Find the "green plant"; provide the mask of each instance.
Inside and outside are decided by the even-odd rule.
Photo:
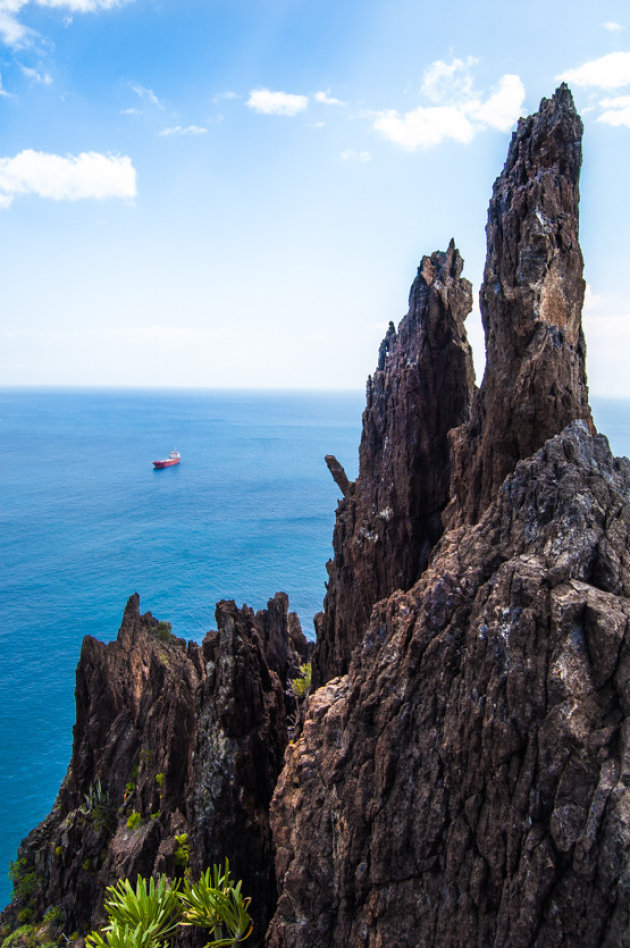
[[[188,833],[184,833],[175,836],[177,847],[174,854],[174,858],[175,866],[179,869],[185,869],[188,867],[190,855],[190,847],[188,841]]]
[[[91,861],[88,857],[83,861],[82,867],[85,872],[89,871],[91,867]]]
[[[127,827],[132,830],[137,828],[141,822],[141,816],[139,812],[133,811],[127,820]]]
[[[248,909],[251,899],[242,897],[240,880],[235,886],[230,877],[229,862],[227,858],[223,869],[216,865],[204,872],[197,883],[192,884],[185,878],[180,896],[184,907],[182,925],[189,926],[193,925],[208,929],[210,934],[216,937],[209,944],[213,946],[231,946],[246,940],[254,929]]]
[[[101,948],[105,945],[113,946],[133,946],[148,948],[165,944],[167,939],[176,931],[181,914],[181,905],[178,896],[178,884],[170,885],[165,876],[160,876],[157,885],[153,878],[147,880],[138,875],[135,890],[127,879],[121,880],[114,886],[108,887],[109,898],[105,899],[105,907],[108,917],[108,923],[101,934],[94,932],[86,938],[86,945]]]
[[[304,698],[309,692],[311,685],[311,677],[312,667],[310,662],[300,665],[300,671],[301,677],[294,678],[291,682],[291,690],[294,696],[298,698]]]
[[[34,914],[32,908],[26,907],[17,912],[17,921],[22,925],[29,925],[33,922],[33,918]]]
[[[249,937],[253,928],[248,909],[251,899],[242,897],[240,881],[234,885],[230,877],[228,860],[223,868],[216,866],[207,870],[195,885],[186,880],[182,889],[179,882],[171,883],[162,874],[157,881],[137,876],[135,890],[127,879],[107,888],[109,895],[105,902],[108,922],[101,932],[92,932],[86,939],[86,948],[164,948],[180,926],[192,926],[204,928],[213,939],[207,942],[204,948],[222,948],[236,945]]]
[[[63,846],[59,845],[58,844],[55,848],[55,855],[60,858],[63,854],[64,850],[63,851]]]
[[[48,909],[43,918],[44,922],[49,924],[59,926],[63,925],[65,918],[65,912],[61,906],[57,905]]]
[[[160,772],[155,775],[155,779],[159,787],[161,788],[163,783],[164,777],[164,772]]]
[[[9,876],[13,883],[14,889],[14,895],[23,901],[29,901],[32,897],[34,893],[36,885],[36,875],[34,869],[29,868],[25,857],[21,857],[16,861],[10,861]]]
[[[172,623],[165,621],[160,621],[154,631],[154,633],[160,640],[165,641],[169,641],[172,636]]]
[[[35,944],[34,937],[34,930],[33,926],[24,924],[22,925],[10,934],[2,941],[1,948],[13,948],[18,945],[22,945],[26,942],[29,944]]]
[[[112,830],[115,825],[115,818],[114,809],[110,799],[109,792],[103,789],[100,778],[97,778],[95,783],[91,783],[86,794],[84,796],[84,802],[79,808],[79,812],[87,818],[91,819],[97,830],[107,829]]]

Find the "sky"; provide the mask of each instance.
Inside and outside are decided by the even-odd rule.
[[[630,397],[630,302],[627,297],[630,128],[630,5],[627,0],[478,0],[452,0],[448,5],[408,0],[0,0],[0,385],[361,389],[374,364],[389,319],[397,323],[407,310],[409,288],[421,258],[455,239],[477,299],[485,255],[485,222],[493,181],[501,171],[514,125],[566,80],[585,124],[581,201],[581,236],[587,286],[584,316],[590,389],[594,395]],[[483,338],[477,311],[467,321],[479,377],[483,369]]]

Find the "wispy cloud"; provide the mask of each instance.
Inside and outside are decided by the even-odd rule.
[[[194,125],[191,125],[184,127],[178,125],[173,127],[162,129],[158,134],[163,137],[166,137],[174,135],[199,135],[207,133],[207,128]]]
[[[342,160],[365,163],[371,161],[371,154],[367,151],[358,151],[351,149],[349,149],[342,152],[340,156]]]
[[[621,88],[630,84],[630,52],[614,52],[586,62],[579,67],[567,70],[555,78],[577,86],[587,88],[598,88],[606,90]]]
[[[233,91],[227,91],[218,93],[213,96],[212,101],[215,105],[216,104],[222,101],[227,101],[236,99],[241,97],[235,92]]]
[[[35,35],[34,32],[22,24],[17,18],[15,14],[19,11],[20,7],[14,4],[10,4],[5,0],[0,0],[0,39],[5,45],[17,50],[29,44],[31,38]]]
[[[620,95],[622,96],[608,97],[601,100],[600,105],[603,110],[596,121],[616,127],[622,126],[630,127],[630,95]]]
[[[29,150],[25,150],[13,157],[0,158],[0,207],[8,207],[16,196],[31,194],[58,201],[65,200],[74,201],[89,198],[99,199],[114,198],[133,199],[136,194],[136,172],[129,157],[89,152],[65,156]]]
[[[608,21],[603,23],[603,27],[606,31],[611,32],[618,32],[622,31],[626,28],[619,23],[612,21]]]
[[[3,86],[2,77],[0,73],[0,97],[10,98],[13,97],[12,94],[5,90]]]
[[[154,105],[160,110],[164,110],[164,106],[157,96],[152,90],[134,82],[129,83],[131,89],[135,92],[138,97],[149,102]]]
[[[457,58],[452,59],[450,63],[440,60],[434,62],[425,70],[421,87],[421,91],[430,101],[443,104],[447,99],[469,97],[473,94],[473,81],[472,68],[479,62],[475,57],[469,56],[464,60]]]
[[[266,88],[261,88],[251,91],[246,104],[249,108],[260,113],[287,116],[292,117],[308,108],[308,97],[304,95],[293,94],[280,91],[273,91]]]
[[[402,114],[393,109],[381,113],[374,121],[374,128],[390,141],[408,150],[414,150],[420,147],[431,147],[439,144],[448,138],[462,143],[469,143],[474,138],[474,128],[462,110],[454,107],[420,107]]]
[[[49,73],[19,64],[22,72],[25,77],[31,81],[34,82],[45,85],[50,85],[53,81],[52,77]]]
[[[435,146],[447,140],[467,144],[478,132],[488,127],[507,132],[522,113],[526,91],[519,76],[511,74],[504,75],[493,93],[485,98],[474,89],[472,69],[478,61],[472,56],[465,59],[454,59],[449,63],[440,60],[433,63],[425,71],[421,91],[433,104],[426,106],[422,105],[403,113],[393,110],[382,111],[374,117],[374,128],[386,138],[408,150]]]
[[[0,40],[5,44],[15,49],[19,49],[31,44],[37,35],[34,31],[24,25],[19,19],[19,15],[23,9],[29,6],[36,6],[64,10],[73,13],[95,13],[101,11],[106,11],[135,1],[133,0],[0,0]],[[63,20],[71,22],[72,18],[67,16]]]
[[[330,96],[328,92],[320,91],[314,94],[313,98],[318,103],[330,106],[337,106],[344,107],[347,103],[340,99]]]
[[[119,113],[123,115],[137,116],[142,114],[141,110],[132,107],[124,109]]]

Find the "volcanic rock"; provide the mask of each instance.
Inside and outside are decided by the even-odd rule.
[[[301,738],[290,747],[273,801],[271,819],[277,850],[278,908],[267,939],[272,948],[329,948],[345,946],[581,945],[626,945],[630,922],[630,598],[630,462],[613,460],[604,437],[592,437],[582,420],[548,442],[531,460],[520,463],[478,525],[445,533],[425,574],[408,593],[396,593],[376,606],[348,675],[330,681],[311,697]]]
[[[537,114],[521,120],[512,138],[504,170],[495,183],[488,213],[486,265],[480,295],[480,306],[486,341],[486,369],[481,387],[475,396],[470,421],[452,435],[455,465],[452,481],[453,502],[446,518],[451,526],[462,521],[473,524],[492,500],[505,477],[514,470],[517,461],[528,457],[574,419],[583,418],[593,433],[585,370],[586,348],[580,319],[584,296],[583,261],[578,239],[578,213],[582,126],[567,85],[562,85],[550,100],[543,99]]]
[[[63,908],[66,932],[87,931],[101,922],[105,887],[120,878],[164,872],[175,878],[189,866],[194,876],[208,866],[229,858],[233,877],[243,879],[243,891],[251,897],[255,926],[252,945],[260,945],[276,900],[268,809],[287,741],[284,678],[301,659],[289,637],[298,645],[303,637],[295,616],[288,613],[288,598],[281,592],[259,614],[228,601],[217,604],[217,631],[208,633],[201,646],[173,637],[167,624],[158,622],[149,612],[141,616],[137,594],[129,599],[117,639],[108,645],[86,636],[76,675],[77,718],[70,767],[50,816],[23,841],[18,854],[36,882],[27,907],[39,918],[51,904]],[[3,921],[12,921],[25,906],[17,900],[3,912]]]
[[[605,439],[595,435],[588,405],[580,313],[584,290],[577,213],[581,126],[568,90],[562,86],[535,116],[520,122],[489,208],[487,269],[480,299],[487,344],[487,369],[469,419],[451,433],[452,455],[423,456],[421,469],[432,476],[413,480],[414,502],[428,494],[440,518],[433,531],[423,530],[423,553],[415,561],[421,573],[379,602],[365,592],[379,590],[355,554],[358,522],[373,526],[358,504],[371,467],[374,485],[405,481],[405,465],[414,468],[430,420],[398,420],[385,443],[368,437],[374,385],[369,383],[359,482],[339,505],[334,543],[335,557],[316,653],[322,687],[310,697],[300,736],[289,748],[271,807],[279,898],[266,943],[273,948],[464,946],[627,946],[630,917],[630,461],[613,459]],[[396,565],[412,559],[410,533],[398,532],[393,554]],[[397,343],[390,332],[380,351],[378,373],[387,373]],[[364,544],[370,573],[387,570],[387,557],[371,559]],[[400,362],[388,380],[392,393],[406,370]],[[437,399],[424,404],[425,415],[443,413]],[[400,492],[391,505],[391,521],[397,518]]]
[[[442,532],[441,514],[449,498],[449,430],[467,420],[474,381],[471,353],[463,323],[471,308],[471,284],[461,276],[464,261],[452,241],[447,250],[423,257],[410,292],[409,310],[396,331],[392,322],[381,345],[377,369],[368,382],[361,443],[359,477],[351,485],[337,459],[329,456],[325,459],[344,497],[338,505],[333,540],[334,560],[328,563],[329,579],[323,613],[316,618],[317,644],[313,659],[313,679],[316,685],[347,671],[352,650],[361,639],[374,603],[397,589],[408,589],[426,566],[431,550]]]

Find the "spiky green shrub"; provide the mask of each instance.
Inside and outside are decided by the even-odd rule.
[[[247,939],[253,930],[253,925],[248,910],[251,899],[242,897],[240,881],[234,885],[230,877],[229,862],[226,858],[224,867],[214,866],[203,873],[197,883],[191,885],[185,878],[180,896],[183,906],[183,918],[181,924],[187,926],[193,925],[207,929],[214,938],[206,947],[232,946]]]
[[[137,948],[155,948],[166,944],[169,937],[176,931],[181,915],[181,905],[178,895],[178,884],[170,884],[165,876],[160,876],[157,883],[153,878],[147,880],[138,875],[135,890],[127,879],[121,880],[114,886],[107,887],[108,897],[105,901],[108,923],[101,933],[92,932],[86,939],[86,945],[101,948],[106,944],[114,948],[125,945]]]
[[[207,870],[195,885],[185,880],[182,889],[179,882],[172,883],[162,874],[156,883],[154,879],[146,880],[138,875],[135,891],[127,879],[107,888],[109,896],[104,903],[109,923],[99,932],[92,932],[86,939],[86,948],[165,948],[180,925],[204,928],[213,939],[205,944],[205,948],[225,948],[236,945],[250,936],[253,927],[248,909],[251,899],[242,897],[240,881],[234,885],[230,877],[228,860],[222,868],[216,866]]]

